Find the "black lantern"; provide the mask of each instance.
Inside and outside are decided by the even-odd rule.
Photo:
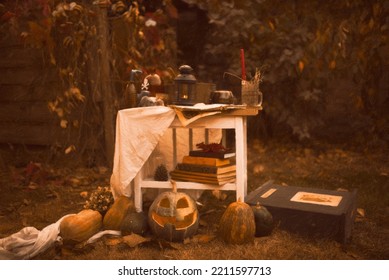
[[[197,102],[195,101],[196,93],[196,77],[192,74],[193,68],[188,65],[183,65],[179,67],[180,74],[175,78],[176,89],[175,94],[175,99],[174,104],[181,105],[193,105]]]

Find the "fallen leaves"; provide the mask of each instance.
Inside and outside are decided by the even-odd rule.
[[[87,199],[89,195],[90,194],[86,191],[82,191],[80,194],[80,195],[83,199]]]
[[[355,223],[356,222],[360,222],[366,219],[366,214],[365,210],[361,208],[357,208],[356,211]]]
[[[180,250],[182,244],[181,243],[177,243],[171,242],[161,239],[156,239],[158,240],[155,240],[158,245],[160,249],[161,250],[163,251],[167,249],[174,250]]]
[[[193,237],[185,239],[184,242],[184,244],[204,244],[208,243],[212,241],[216,238],[216,235],[214,234],[197,234],[199,235],[194,235]]]
[[[216,238],[216,234],[202,234],[194,235],[193,237],[187,238],[181,243],[171,242],[161,239],[153,237],[147,236],[146,237],[134,233],[119,237],[109,238],[104,241],[107,246],[117,246],[121,244],[124,244],[132,248],[133,248],[145,243],[150,243],[157,244],[160,249],[164,250],[168,249],[177,250],[185,249],[183,245],[192,244],[204,244],[208,243],[212,241]]]
[[[43,167],[41,163],[34,162],[30,161],[24,168],[20,168],[10,167],[10,174],[13,181],[16,185],[22,185],[26,186],[31,189],[36,189],[39,184],[44,184],[47,180],[48,174],[49,172]]]
[[[144,237],[140,235],[133,233],[128,235],[116,237],[111,237],[104,240],[104,244],[111,247],[114,246],[118,246],[122,244],[124,244],[131,248],[133,248],[147,242],[149,242],[153,239],[150,237]]]
[[[134,249],[144,245],[148,248],[153,248],[162,252],[169,251],[178,251],[185,252],[194,245],[208,244],[216,238],[216,234],[198,234],[184,240],[184,242],[170,242],[151,235],[143,236],[133,233],[125,236],[109,235],[102,236],[91,243],[87,241],[74,244],[69,243],[61,245],[61,253],[63,257],[71,257],[78,254],[90,251],[92,247],[106,246],[110,248],[110,250],[123,250]],[[142,249],[146,247],[142,247]]]
[[[71,145],[67,147],[64,152],[66,154],[70,154],[70,153],[75,151],[76,149],[74,145]]]
[[[122,239],[122,242],[132,248],[137,246],[143,243],[148,242],[152,239],[149,237],[144,237],[140,235],[133,233],[132,234],[124,236]]]

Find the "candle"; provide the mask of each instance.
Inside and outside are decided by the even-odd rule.
[[[244,53],[244,49],[240,49],[241,66],[242,76],[242,80],[246,80],[245,62]]]

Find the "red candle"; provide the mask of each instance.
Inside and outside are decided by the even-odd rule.
[[[240,49],[241,66],[242,76],[242,80],[246,80],[245,62],[244,53],[244,49]]]

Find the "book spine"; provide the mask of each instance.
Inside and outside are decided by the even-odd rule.
[[[224,179],[215,179],[200,177],[193,177],[181,176],[173,174],[171,176],[173,180],[191,182],[195,182],[207,184],[223,185],[227,183],[231,183],[235,182],[235,177],[232,177]]]
[[[223,159],[229,158],[235,156],[235,153],[231,152],[227,153],[219,152],[206,152],[198,150],[193,150],[189,151],[189,156],[200,157],[214,158]]]
[[[206,173],[217,174],[217,172],[218,168],[216,166],[212,166],[198,165],[190,164],[178,163],[176,168],[179,170],[186,171],[191,171],[195,172]]]
[[[214,166],[220,166],[230,164],[230,160],[228,159],[222,159],[203,157],[198,157],[188,156],[184,156],[183,159],[182,163],[191,164],[203,165]]]
[[[203,173],[190,171],[174,170],[170,172],[170,175],[179,176],[197,177],[210,178],[214,178],[218,179],[231,177],[231,178],[236,176],[236,172],[234,171],[229,172],[227,173],[221,174]]]

